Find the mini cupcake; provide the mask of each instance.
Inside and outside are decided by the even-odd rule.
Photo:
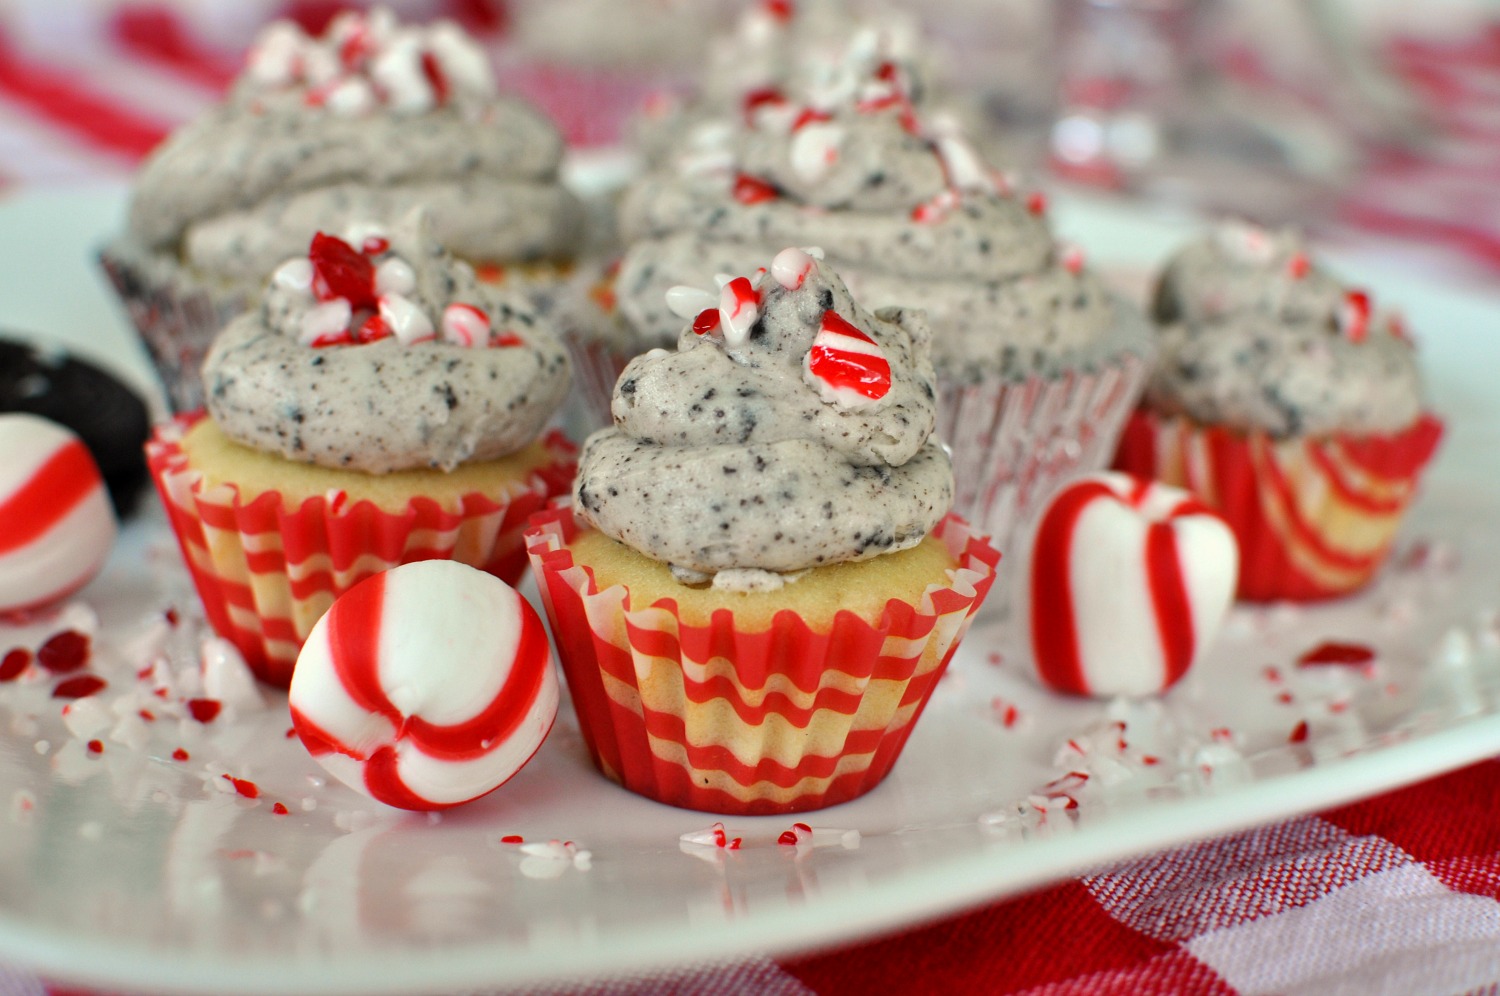
[[[376,572],[417,559],[454,559],[514,582],[526,564],[520,535],[528,516],[572,481],[574,449],[559,435],[537,438],[568,389],[569,365],[563,348],[522,299],[479,283],[470,267],[438,249],[412,219],[387,235],[368,225],[341,238],[318,232],[307,253],[277,269],[259,307],[233,320],[214,342],[203,368],[208,414],[185,415],[160,428],[147,450],[152,474],[211,622],[220,634],[235,643],[261,679],[285,685],[302,642],[336,596]]]
[[[897,64],[850,59],[839,73],[799,98],[766,92],[746,101],[740,123],[699,130],[677,163],[643,176],[624,196],[620,223],[628,245],[612,288],[619,318],[616,357],[664,344],[686,310],[663,292],[675,285],[701,286],[716,273],[746,272],[782,244],[820,245],[862,306],[923,309],[932,324],[939,436],[951,449],[957,484],[955,509],[995,538],[1008,555],[1024,557],[1032,521],[1056,488],[1074,475],[1105,466],[1144,381],[1151,334],[1140,313],[1110,293],[1084,265],[1081,254],[1058,244],[1049,233],[1043,198],[1015,191],[1006,179],[983,163],[949,118],[925,119],[913,105],[903,70]]]
[[[1367,292],[1348,289],[1313,263],[1298,236],[1232,223],[1184,249],[1163,270],[1152,307],[1159,322],[1160,360],[1148,386],[1144,403],[1127,428],[1116,463],[1124,469],[1193,490],[1228,518],[1241,547],[1238,596],[1251,600],[1312,600],[1354,592],[1373,577],[1390,550],[1397,528],[1441,437],[1441,422],[1426,410],[1414,347],[1398,317],[1374,314]]]
[[[152,353],[176,410],[201,408],[200,362],[214,334],[254,300],[261,283],[280,262],[304,250],[313,231],[337,232],[367,218],[399,218],[414,206],[424,207],[439,242],[485,275],[525,274],[531,287],[550,292],[576,251],[582,210],[556,177],[563,146],[556,129],[530,107],[498,96],[486,55],[452,23],[399,27],[387,11],[342,14],[320,38],[310,38],[291,22],[277,22],[264,31],[249,52],[247,66],[224,104],[174,133],[143,165],[131,197],[126,232],[102,253],[103,263]]]
[[[632,791],[672,805],[735,814],[792,812],[831,805],[866,793],[887,774],[991,583],[999,554],[949,510],[953,488],[949,460],[934,436],[934,377],[928,354],[929,330],[920,313],[895,309],[868,313],[813,251],[787,249],[753,276],[731,279],[716,293],[678,288],[673,296],[700,309],[674,351],[654,350],[627,365],[614,394],[615,427],[593,434],[585,445],[571,506],[534,518],[527,541],[584,735],[599,770]]]

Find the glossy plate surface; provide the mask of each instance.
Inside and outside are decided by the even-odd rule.
[[[1208,659],[1163,702],[1136,706],[1063,700],[1036,688],[999,620],[980,619],[889,780],[866,798],[806,817],[820,832],[811,847],[777,845],[791,818],[728,819],[737,852],[682,842],[715,818],[656,805],[620,790],[593,773],[567,710],[534,762],[493,796],[435,819],[392,812],[327,782],[288,731],[284,698],[204,724],[162,716],[135,747],[99,733],[105,751],[95,757],[67,730],[44,681],[0,686],[0,958],[62,980],[126,988],[236,992],[413,992],[478,988],[701,959],[812,948],[918,922],[1134,854],[1351,800],[1500,752],[1500,408],[1491,379],[1500,366],[1500,304],[1360,266],[1381,300],[1401,304],[1421,338],[1432,397],[1450,430],[1392,567],[1368,594],[1324,607],[1237,608]],[[118,365],[147,384],[145,360],[92,264],[92,250],[119,222],[118,190],[19,196],[0,204],[0,290],[5,328],[32,331]],[[159,512],[130,524],[104,575],[78,598],[99,614],[96,666],[121,689],[132,682],[141,629],[170,605],[180,608],[182,640],[192,643],[193,601]],[[1184,236],[1184,227],[1115,205],[1057,199],[1058,226],[1112,270],[1141,273]],[[1129,764],[1119,785],[1077,790],[1078,809],[1044,816],[1025,801],[1073,765],[1060,747],[1071,737],[1100,742],[1114,719],[1126,722],[1134,758],[1150,752],[1157,764]],[[1300,654],[1329,638],[1362,642],[1379,653],[1372,668],[1296,668]],[[527,852],[503,836],[574,841],[588,860]],[[223,775],[254,780],[259,799],[238,796]],[[12,627],[0,633],[12,645],[30,637]],[[80,604],[65,620],[92,625]],[[1213,736],[1227,729],[1233,751]]]

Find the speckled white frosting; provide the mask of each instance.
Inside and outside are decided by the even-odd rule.
[[[715,272],[735,272],[787,244],[818,244],[861,304],[925,309],[935,331],[933,354],[939,372],[961,380],[985,371],[1017,376],[1066,368],[1095,356],[1117,326],[1121,306],[1083,266],[1081,256],[1056,244],[1046,224],[1044,200],[1012,191],[1012,184],[982,161],[951,119],[920,120],[899,67],[852,65],[807,94],[748,104],[740,121],[705,124],[686,137],[676,161],[644,176],[626,194],[620,212],[620,230],[629,247],[618,271],[615,299],[629,338],[625,350],[661,345],[675,335],[675,322],[660,303],[664,289],[675,284],[701,284]]]
[[[629,363],[616,386],[613,407],[616,426],[596,433],[586,442],[574,494],[575,514],[609,535],[691,577],[746,570],[784,574],[828,563],[867,558],[919,543],[948,510],[954,488],[949,460],[932,436],[935,414],[934,374],[928,355],[930,332],[920,313],[892,310],[873,315],[858,305],[830,267],[811,262],[797,286],[787,287],[777,266],[760,277],[760,299],[749,325],[737,331],[728,320],[708,335],[685,329],[675,351],[655,350]],[[811,353],[830,310],[865,334],[889,369],[889,390],[878,398],[833,397],[820,385]]]
[[[152,251],[175,254],[196,272],[232,283],[254,282],[304,246],[312,230],[339,230],[367,218],[398,218],[419,204],[428,210],[435,236],[452,251],[474,260],[505,262],[567,257],[575,251],[582,209],[556,178],[563,145],[554,127],[530,107],[498,96],[485,54],[449,22],[421,28],[398,26],[387,11],[340,15],[321,38],[309,38],[291,23],[279,22],[267,29],[252,49],[247,66],[225,103],[176,132],[142,165],[129,210],[130,237]]]
[[[397,331],[374,342],[316,347],[310,341],[320,332],[358,328],[364,317],[338,302],[318,299],[309,287],[305,255],[278,270],[259,307],[233,321],[216,340],[203,365],[208,412],[225,435],[251,447],[297,461],[374,473],[420,467],[448,469],[466,461],[494,459],[518,450],[535,439],[566,393],[570,369],[563,347],[521,300],[478,283],[471,268],[438,248],[414,221],[391,232],[389,250],[378,255],[382,277],[388,266],[401,275],[400,294],[382,294],[378,315]]]
[[[1350,290],[1316,265],[1299,236],[1233,222],[1186,247],[1164,267],[1153,308],[1160,322],[1158,363],[1147,389],[1146,402],[1159,412],[1244,431],[1264,431],[1277,438],[1342,432],[1364,434],[1397,431],[1412,424],[1424,408],[1415,350],[1397,317],[1372,313],[1365,292]]]

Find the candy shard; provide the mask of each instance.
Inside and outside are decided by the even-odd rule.
[[[560,696],[547,639],[535,611],[515,591],[494,577],[456,562],[432,560],[404,565],[365,580],[341,596],[314,628],[299,657],[289,695],[295,730],[311,754],[344,784],[389,805],[412,810],[437,810],[476,799],[499,786],[529,761],[551,728]]]

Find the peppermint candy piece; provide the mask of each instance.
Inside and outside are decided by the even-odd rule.
[[[1368,293],[1361,290],[1353,290],[1346,293],[1337,313],[1337,322],[1341,334],[1354,343],[1363,342],[1368,336],[1372,315],[1372,303]]]
[[[293,726],[305,747],[330,773],[354,789],[388,805],[411,810],[445,809],[481,797],[504,783],[531,759],[552,727],[560,697],[547,638],[538,615],[520,595],[499,579],[454,561],[429,560],[407,564],[364,580],[339,597],[312,631],[299,656],[288,693]]]
[[[1226,521],[1188,492],[1122,473],[1106,472],[1083,477],[1057,493],[1040,522],[1030,570],[1031,642],[1035,667],[1042,682],[1057,691],[1102,697],[1146,695],[1164,691],[1180,679],[1216,633],[1233,598],[1238,574],[1238,545]]]
[[[719,304],[720,318],[726,346],[742,346],[748,340],[751,329],[760,316],[760,295],[750,278],[741,276],[730,279],[721,289]]]
[[[871,404],[884,397],[891,389],[891,369],[880,348],[869,336],[831,309],[824,313],[819,330],[804,360],[804,381],[814,388],[825,402],[847,407],[859,407]]]
[[[7,612],[39,607],[65,597],[82,587],[99,572],[116,538],[116,524],[102,475],[82,440],[66,428],[31,414],[0,414],[0,611]]]
[[[308,255],[313,271],[312,287],[317,300],[326,301],[345,299],[353,310],[376,308],[377,298],[375,268],[367,257],[343,240],[319,231],[313,236]]]
[[[774,257],[770,269],[771,276],[786,290],[795,290],[801,287],[809,273],[815,268],[817,260],[823,259],[823,251],[815,246],[803,249],[795,248],[784,249]]]
[[[487,314],[475,306],[463,303],[456,303],[448,306],[444,311],[442,319],[442,332],[445,341],[466,347],[485,346],[489,344],[490,332],[490,322]]]

